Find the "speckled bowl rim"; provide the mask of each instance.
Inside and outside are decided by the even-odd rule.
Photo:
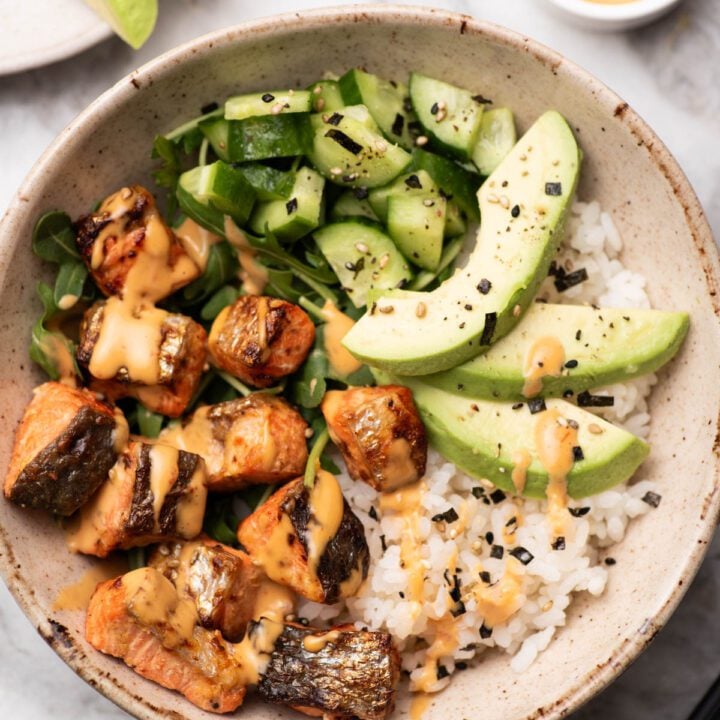
[[[699,253],[709,289],[720,288],[720,257],[700,204],[686,177],[669,151],[649,127],[620,97],[591,75],[556,52],[525,36],[497,25],[461,14],[424,7],[381,5],[364,5],[321,9],[277,15],[247,22],[208,34],[167,52],[126,76],[97,99],[62,131],[36,162],[13,199],[0,224],[0,235],[5,236],[13,226],[25,221],[26,206],[36,184],[42,184],[44,174],[68,136],[81,127],[102,122],[113,113],[118,102],[151,83],[156,76],[199,53],[208,53],[250,38],[267,37],[324,23],[339,26],[360,23],[394,23],[442,28],[457,28],[458,32],[485,37],[518,52],[529,53],[539,62],[555,70],[561,66],[601,101],[615,107],[614,114],[648,150],[658,171],[666,178],[685,214],[688,230]],[[598,693],[634,661],[668,619],[681,600],[702,561],[720,516],[720,493],[717,482],[704,499],[702,521],[697,535],[687,541],[692,544],[682,571],[683,584],[674,586],[646,634],[636,633],[618,640],[616,648],[608,660],[598,666],[590,679],[582,678],[564,696],[536,711],[533,716],[553,720],[567,715]],[[26,615],[59,656],[83,679],[123,709],[139,718],[157,717],[155,707],[101,671],[76,650],[71,639],[49,622],[35,600],[29,583],[11,573],[15,563],[11,543],[0,527],[0,570],[11,592]],[[715,478],[720,478],[719,436],[713,448]],[[709,293],[715,314],[720,317],[720,295],[713,290]],[[7,260],[8,248],[0,244],[0,266]]]

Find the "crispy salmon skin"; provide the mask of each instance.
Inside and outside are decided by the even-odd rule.
[[[308,455],[306,438],[307,424],[298,411],[282,398],[264,393],[254,393],[247,397],[199,408],[183,427],[175,426],[162,432],[162,441],[201,455],[206,461],[208,473],[207,485],[210,491],[237,491],[250,485],[281,483],[296,477],[304,471]]]
[[[212,363],[250,385],[262,388],[271,386],[280,379],[296,371],[305,360],[315,340],[315,328],[312,321],[302,308],[289,302],[272,297],[245,295],[223,310],[214,321],[209,338],[209,347]]]
[[[127,424],[120,413],[97,399],[93,393],[56,382],[48,382],[37,387],[20,424],[16,431],[14,448],[4,486],[5,498],[26,507],[41,508],[63,516],[70,515],[83,505],[107,477],[127,437]]]
[[[234,711],[242,704],[246,692],[243,671],[232,658],[232,649],[217,631],[210,631],[195,625],[193,615],[179,600],[172,584],[158,572],[150,568],[144,568],[100,584],[93,595],[87,613],[85,631],[88,642],[101,652],[120,658],[139,674],[167,688],[180,692],[191,702],[207,711],[221,713]]]
[[[391,491],[420,479],[425,471],[427,455],[427,442],[425,429],[409,389],[398,385],[387,385],[374,387],[357,387],[342,391],[330,391],[326,393],[321,406],[331,438],[340,450],[347,466],[348,472],[354,480],[362,480],[378,491]]]

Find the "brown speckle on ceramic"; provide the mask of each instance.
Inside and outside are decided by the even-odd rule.
[[[286,15],[250,23],[194,41],[152,62],[113,87],[60,134],[29,175],[0,226],[0,342],[4,370],[0,409],[6,431],[0,435],[0,473],[7,467],[13,429],[42,374],[25,360],[31,326],[40,311],[34,283],[49,273],[31,254],[30,239],[34,221],[42,211],[63,208],[75,217],[120,185],[151,182],[150,149],[154,135],[198,114],[202,105],[241,92],[291,84],[304,86],[327,70],[341,72],[356,64],[390,77],[404,77],[410,68],[450,80],[514,109],[522,130],[544,109],[555,108],[571,120],[586,156],[580,198],[596,198],[612,214],[626,242],[624,262],[647,277],[652,304],[663,309],[685,309],[691,314],[692,328],[683,350],[665,372],[652,398],[652,455],[638,475],[659,480],[664,500],[658,509],[631,524],[625,540],[611,551],[616,563],[603,597],[577,596],[566,627],[559,630],[547,651],[522,676],[511,672],[507,655],[488,652],[478,667],[457,675],[449,690],[433,700],[426,718],[549,719],[565,716],[608,683],[641,652],[668,618],[697,569],[717,521],[720,499],[717,489],[720,398],[720,334],[717,290],[720,274],[717,251],[697,199],[668,151],[631,108],[602,84],[554,52],[502,28],[438,10],[367,5],[361,13],[349,8]],[[94,687],[140,719],[217,717],[196,709],[181,698],[146,681],[120,663],[89,648],[83,638],[83,612],[52,612],[58,588],[80,577],[92,561],[66,552],[60,530],[49,517],[0,502],[0,564],[8,585],[32,622],[60,656]],[[297,717],[293,713],[250,700],[241,712],[251,720]],[[396,717],[407,717],[408,701],[403,694]]]

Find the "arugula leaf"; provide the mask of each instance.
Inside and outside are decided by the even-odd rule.
[[[199,128],[201,122],[214,118],[220,118],[224,117],[224,105],[216,109],[195,118],[177,127],[164,135],[163,137],[170,141],[177,142],[182,140],[191,146],[191,150],[185,150],[186,154],[190,152],[198,146],[193,146],[197,139],[198,133],[201,141],[203,135]]]
[[[268,282],[266,290],[269,294],[291,302],[297,303],[302,293],[294,287],[295,274],[290,270],[283,270],[268,268]]]
[[[75,234],[70,217],[66,213],[58,211],[50,211],[41,216],[35,225],[32,236],[32,248],[34,253],[42,259],[53,263],[60,264],[70,261],[79,261],[80,257],[77,251],[75,241]]]
[[[215,540],[224,544],[232,546],[237,546],[236,532],[239,521],[232,508],[232,496],[224,495],[211,495],[208,499],[203,526],[205,533]]]
[[[86,266],[81,260],[69,260],[60,265],[54,288],[54,303],[57,307],[61,307],[64,298],[69,297],[73,297],[78,299],[82,296],[85,283],[88,273]]]
[[[66,354],[71,358],[73,369],[76,375],[81,376],[75,360],[75,345],[66,336],[59,332],[52,332],[46,328],[46,323],[54,317],[59,311],[54,299],[53,290],[46,283],[38,282],[37,291],[43,306],[43,312],[32,328],[29,352],[30,358],[42,368],[51,379],[56,380],[61,377],[61,356]]]
[[[225,307],[234,303],[240,295],[240,291],[237,287],[230,285],[224,285],[215,292],[204,305],[200,311],[200,318],[207,322],[214,320],[217,316]]]
[[[157,135],[154,140],[151,157],[162,160],[162,165],[152,173],[156,183],[168,190],[168,216],[172,218],[177,210],[176,189],[182,170],[180,155],[178,146],[164,135]]]
[[[148,410],[145,406],[138,404],[137,410],[136,419],[141,435],[151,438],[156,438],[162,429],[165,420],[165,416]]]
[[[143,547],[137,547],[129,550],[127,553],[128,568],[131,571],[147,566],[146,553],[146,549]]]
[[[236,275],[239,265],[235,249],[227,242],[221,242],[212,246],[209,253],[206,269],[202,275],[184,288],[182,293],[183,305],[194,305],[209,298],[217,290],[228,283]]]
[[[323,328],[316,328],[316,337],[314,345],[292,387],[293,402],[305,408],[315,408],[319,406],[327,389],[326,379],[329,374],[329,362],[324,348],[323,333]]]

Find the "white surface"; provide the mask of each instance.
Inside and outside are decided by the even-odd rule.
[[[557,13],[580,27],[601,30],[624,30],[642,26],[662,16],[679,4],[683,0],[631,0],[618,4],[605,4],[600,1],[590,0],[545,0],[555,8]]]
[[[720,4],[715,0],[687,0],[677,11],[654,26],[628,34],[595,34],[560,23],[539,0],[437,0],[432,3],[506,25],[548,44],[595,74],[624,97],[652,125],[685,169],[708,213],[717,236],[720,231],[720,85],[716,80],[720,57]],[[161,5],[157,32],[138,54],[114,38],[74,59],[22,75],[0,79],[0,212],[5,206],[31,165],[60,129],[94,98],[131,69],[163,51],[205,32],[262,15],[330,4],[311,0],[271,0],[261,4],[238,0],[165,0]],[[681,608],[653,645],[621,679],[577,715],[577,720],[682,720],[720,669],[720,543],[718,539]],[[128,717],[74,676],[36,634],[0,582],[0,717],[16,720],[93,720]],[[513,718],[485,718],[489,720],[517,720]]]
[[[80,0],[0,0],[0,76],[42,66],[74,55],[110,36],[112,32],[109,26]]]

